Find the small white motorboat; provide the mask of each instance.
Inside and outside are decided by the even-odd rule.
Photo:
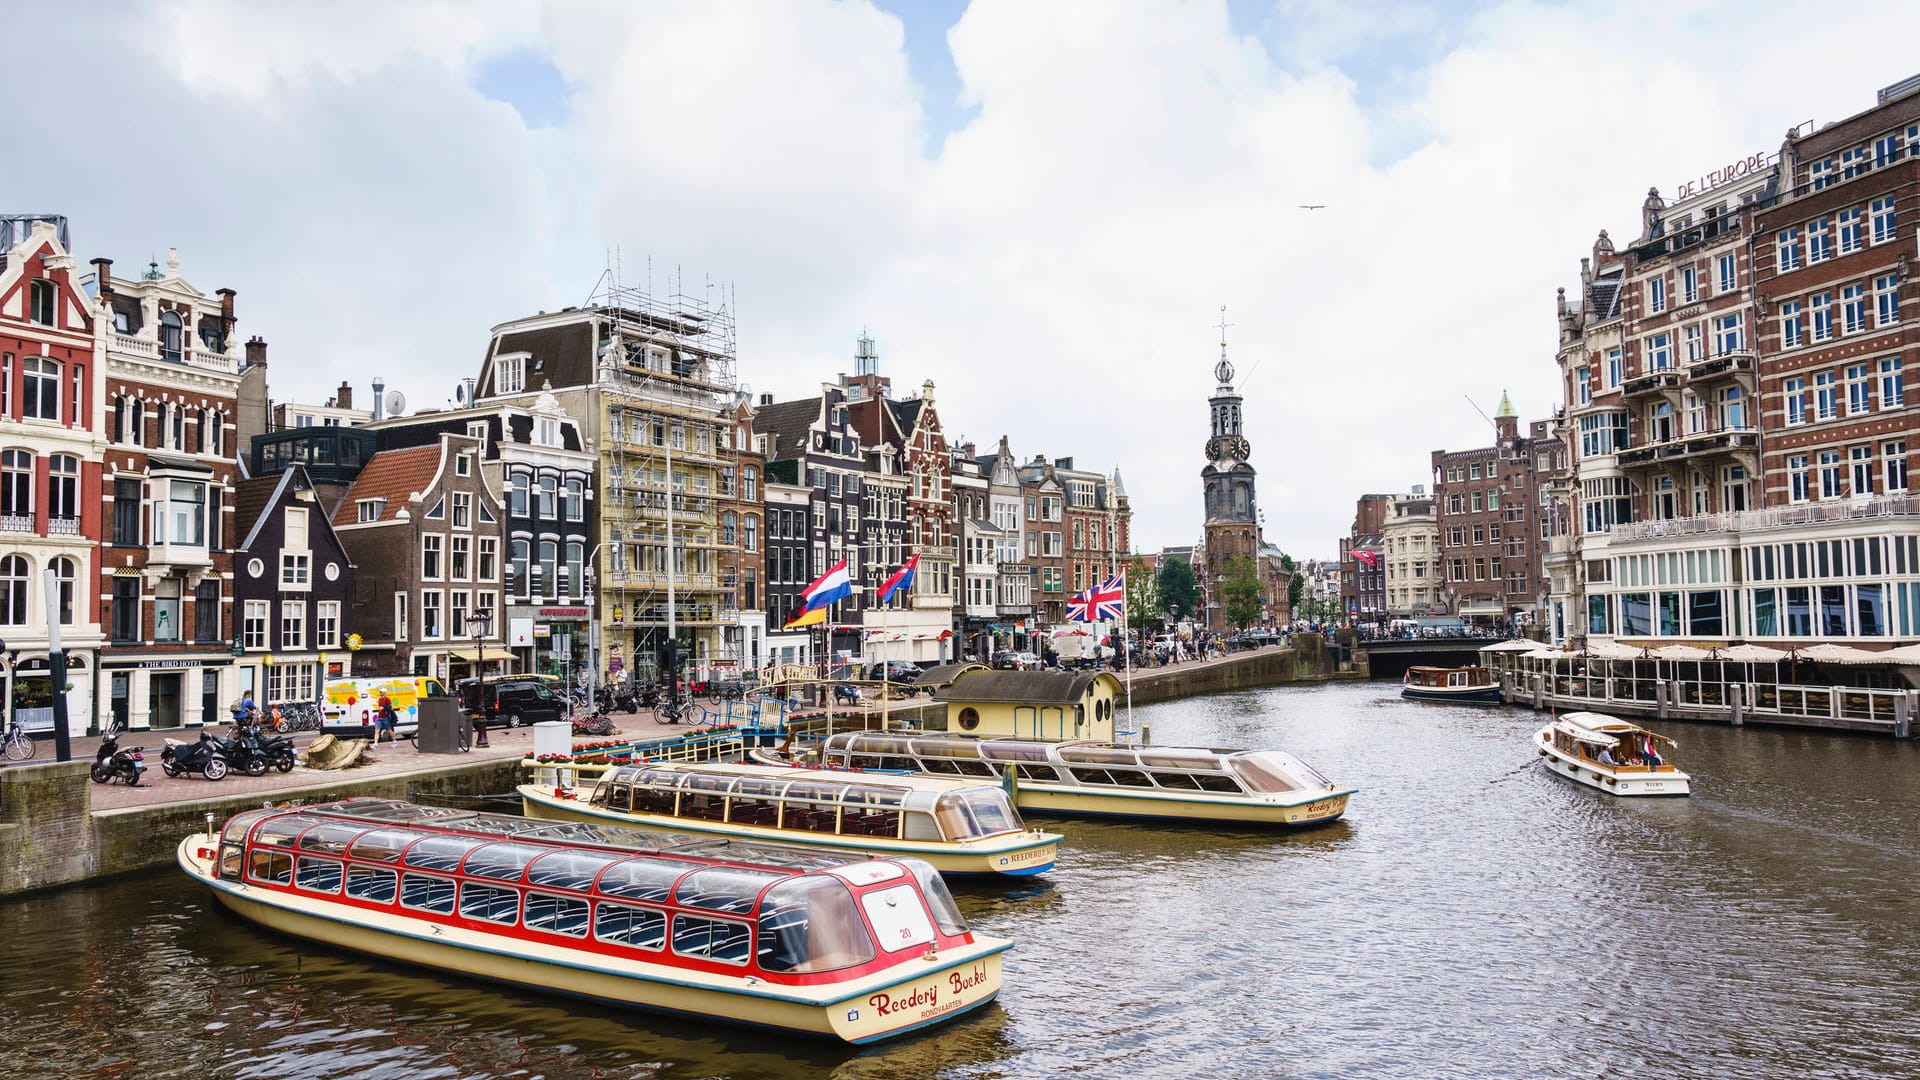
[[[1674,740],[1615,717],[1589,711],[1566,714],[1535,732],[1536,749],[1551,771],[1597,790],[1623,797],[1690,795],[1690,777],[1667,761],[1667,751],[1676,747]]]

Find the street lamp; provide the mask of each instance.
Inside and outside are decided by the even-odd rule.
[[[476,701],[479,717],[475,739],[475,746],[487,747],[487,705],[485,697],[484,640],[490,630],[493,617],[491,611],[479,610],[469,615],[468,622],[474,636],[475,652],[475,663],[477,671],[477,697]]]

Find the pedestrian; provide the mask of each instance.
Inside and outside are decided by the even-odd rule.
[[[398,741],[395,734],[396,720],[394,708],[387,691],[382,689],[377,700],[375,719],[375,744],[383,740],[390,742]]]

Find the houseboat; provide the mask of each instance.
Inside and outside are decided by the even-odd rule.
[[[897,732],[839,732],[815,750],[822,765],[860,770],[883,770],[959,778],[1000,779],[1013,791],[1016,805],[1025,811],[1058,815],[1138,818],[1199,823],[1288,827],[1327,824],[1341,817],[1355,788],[1338,786],[1315,769],[1284,751],[1247,751],[1128,745],[1084,740],[1059,741],[975,736],[954,733],[921,735]],[[763,750],[756,760],[770,760]]]
[[[1493,680],[1487,668],[1479,666],[1448,668],[1416,666],[1408,669],[1404,677],[1402,696],[1409,699],[1456,703],[1500,703],[1500,687]]]
[[[177,862],[232,911],[264,926],[313,941],[461,975],[620,1006],[857,1043],[888,1039],[977,1010],[997,996],[1006,941],[972,934],[933,867],[914,859],[867,859],[808,869],[687,850],[671,855],[523,836],[512,838],[396,815],[365,815],[343,803],[301,808],[248,810],[181,842]]]
[[[1029,876],[1053,867],[1060,835],[1027,828],[1006,792],[994,783],[959,778],[861,774],[830,770],[804,771],[760,764],[654,763],[616,767],[604,773],[585,798],[559,781],[570,769],[535,765],[535,780],[518,788],[528,817],[627,824],[692,834],[923,859],[945,874]]]
[[[1535,732],[1536,749],[1552,772],[1611,795],[1626,797],[1659,796],[1689,796],[1691,778],[1666,761],[1661,747],[1672,748],[1675,741],[1614,717],[1592,712],[1577,712],[1564,715]]]

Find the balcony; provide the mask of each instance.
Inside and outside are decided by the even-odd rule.
[[[33,533],[35,529],[34,517],[30,514],[18,515],[9,514],[0,517],[0,532],[13,533]]]
[[[48,522],[47,535],[52,536],[80,536],[80,520],[76,517],[51,517]]]
[[[166,566],[185,569],[203,569],[212,566],[209,551],[205,544],[159,543],[147,547],[147,566]]]
[[[1663,369],[1627,379],[1622,385],[1623,396],[1629,400],[1654,394],[1677,391],[1682,377],[1678,371],[1671,369]]]
[[[1741,350],[1721,354],[1689,365],[1686,370],[1688,385],[1701,385],[1744,374],[1752,375],[1756,368],[1755,354],[1749,350]]]
[[[1618,454],[1618,462],[1622,468],[1634,468],[1665,462],[1733,453],[1755,451],[1757,447],[1757,431],[1749,427],[1729,430],[1707,431],[1647,444],[1622,451]]]
[[[1920,518],[1920,496],[1903,494],[1851,499],[1835,499],[1767,509],[1638,522],[1614,526],[1609,535],[1609,544],[1617,544],[1725,532],[1735,533],[1831,523],[1858,522],[1874,523],[1900,518]]]

